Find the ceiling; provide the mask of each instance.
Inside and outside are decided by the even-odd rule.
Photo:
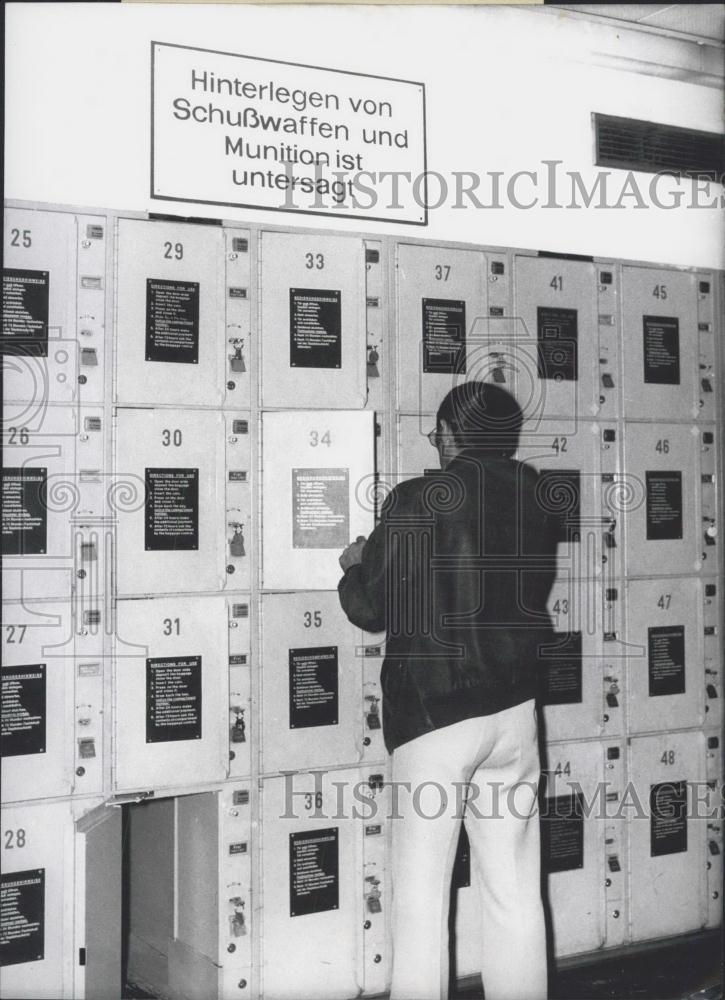
[[[649,27],[688,36],[722,43],[725,37],[725,4],[719,3],[686,4],[682,3],[668,4],[619,4],[615,3],[587,4],[556,4],[555,6],[583,14],[598,16],[634,23],[644,28]]]

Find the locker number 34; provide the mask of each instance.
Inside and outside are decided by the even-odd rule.
[[[321,445],[331,446],[332,442],[330,431],[328,430],[321,433],[317,430],[311,430],[309,433],[309,443],[311,447],[317,447]]]

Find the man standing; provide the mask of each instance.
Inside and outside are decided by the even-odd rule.
[[[430,441],[438,450],[442,470],[401,483],[386,498],[379,523],[367,541],[358,538],[339,558],[344,574],[338,587],[342,607],[352,624],[371,632],[386,630],[386,654],[381,676],[385,744],[392,756],[392,779],[398,786],[399,818],[393,819],[393,972],[391,1000],[441,1000],[448,992],[448,908],[451,877],[461,820],[461,789],[469,789],[466,826],[479,878],[482,921],[481,966],[486,1000],[537,1000],[546,996],[547,969],[543,910],[540,893],[540,854],[536,791],[540,774],[535,699],[540,652],[555,639],[545,605],[555,576],[558,521],[543,509],[537,494],[538,475],[532,468],[513,460],[523,418],[516,400],[499,386],[472,381],[453,388],[441,403]]]

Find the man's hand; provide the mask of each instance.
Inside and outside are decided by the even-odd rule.
[[[362,552],[366,539],[364,536],[357,536],[357,539],[345,548],[339,558],[340,567],[346,572],[352,566],[358,564],[362,561]]]

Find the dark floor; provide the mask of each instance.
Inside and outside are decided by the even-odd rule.
[[[722,1000],[722,943],[720,932],[715,932],[622,957],[603,958],[596,962],[559,971],[554,977],[550,995],[551,1000]],[[466,984],[453,995],[452,1000],[480,1000],[483,996],[480,985]],[[123,995],[125,1000],[151,1000],[152,994],[128,985]]]

